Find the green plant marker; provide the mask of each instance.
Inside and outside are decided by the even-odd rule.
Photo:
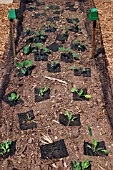
[[[88,16],[89,20],[98,20],[98,12],[97,8],[90,8],[90,11]]]
[[[90,126],[88,124],[88,130],[91,137],[92,135],[92,131]]]
[[[18,18],[16,16],[16,14],[15,9],[10,9],[8,12],[8,19],[10,20]]]

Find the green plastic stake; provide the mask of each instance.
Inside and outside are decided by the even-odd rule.
[[[10,20],[18,18],[16,16],[16,14],[15,9],[10,9],[8,12],[8,19]]]
[[[98,12],[97,8],[90,8],[90,11],[88,16],[89,20],[98,20]]]

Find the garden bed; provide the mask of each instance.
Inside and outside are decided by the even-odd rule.
[[[10,75],[10,80],[4,96],[14,91],[20,96],[20,98],[23,102],[11,107],[6,103],[4,101],[2,102],[2,120],[5,123],[1,126],[2,132],[1,135],[1,143],[8,138],[11,140],[16,141],[16,151],[12,157],[12,164],[9,165],[18,169],[39,169],[47,170],[47,169],[71,169],[71,162],[73,159],[74,161],[81,162],[89,158],[91,162],[91,170],[100,170],[101,168],[111,170],[112,169],[112,159],[111,158],[113,146],[111,141],[111,130],[107,119],[106,109],[101,81],[100,81],[100,70],[97,69],[97,59],[95,64],[95,60],[91,58],[91,23],[86,22],[86,19],[89,8],[93,6],[89,2],[79,2],[77,1],[74,4],[68,3],[66,4],[66,1],[56,1],[54,3],[46,2],[46,5],[43,4],[39,4],[36,6],[35,2],[26,4],[26,9],[31,6],[36,6],[35,10],[30,11],[26,10],[24,11],[23,23],[22,22],[23,32],[29,31],[36,31],[36,35],[27,34],[25,38],[22,37],[22,34],[20,35],[17,48],[17,56],[14,63],[23,62],[27,60],[32,60],[32,65],[34,65],[31,75],[20,77],[18,75],[15,76],[17,68],[15,66]],[[104,141],[106,148],[109,152],[108,156],[93,157],[87,156],[84,154],[84,141],[91,143],[93,138],[97,139],[99,141]],[[43,61],[44,60],[34,61],[34,53],[33,54],[32,47],[36,47],[36,43],[42,43],[42,48],[49,47],[53,43],[56,42],[60,47],[63,47],[63,52],[60,50],[54,52],[51,50],[48,54],[48,61]],[[80,114],[80,126],[64,126],[63,123],[61,124],[59,120],[59,117],[61,114],[65,114],[65,111],[69,111],[70,114],[76,116],[76,114]],[[26,114],[28,111],[33,110],[33,121],[35,123],[35,128],[29,129],[28,128],[20,129],[18,115]],[[91,68],[91,76],[88,77],[81,76],[75,76],[71,68],[74,66],[78,68]],[[41,32],[45,28],[45,24],[52,24],[48,21],[48,16],[53,18],[59,15],[59,21],[54,20],[54,24],[57,29],[55,32]],[[59,61],[60,64],[60,72],[48,72],[47,63],[48,61]],[[66,18],[77,18],[78,16],[79,22],[77,23],[82,32],[74,32],[69,29],[74,23],[68,23]],[[81,100],[74,100],[71,89],[74,87],[80,90],[76,93]],[[73,62],[66,62],[61,59],[62,53],[68,53],[68,57],[66,58],[66,61],[70,56]],[[79,49],[71,49],[71,43],[79,44]],[[56,39],[57,36],[65,34],[69,36],[66,36],[66,39],[62,38],[62,40]],[[35,19],[35,13],[43,14],[46,8],[46,16],[40,15]],[[91,138],[88,131],[88,125],[90,125],[93,135]],[[26,45],[30,47],[30,51],[27,53],[23,50]],[[32,45],[30,43],[26,43],[29,38],[33,38]],[[85,50],[81,50],[80,44],[85,46]],[[90,97],[88,100],[82,100],[87,98],[85,95],[89,95]],[[83,89],[87,89],[87,93],[82,93]],[[87,34],[87,26],[89,26],[89,34]],[[49,97],[45,97],[49,89]],[[100,48],[100,43],[98,43],[96,48]],[[1,158],[1,163],[3,166],[4,160]],[[25,64],[22,73],[25,73]],[[54,12],[59,10],[64,12],[57,12],[57,14]],[[38,49],[35,48],[39,53],[39,44],[38,44]],[[77,55],[74,55],[73,52],[76,52]],[[27,119],[30,120],[30,114]],[[46,39],[44,39],[44,36],[47,35]],[[42,154],[42,151],[46,153],[44,156],[44,153]],[[27,122],[26,117],[25,117],[25,122]],[[46,148],[47,152],[43,150]],[[40,39],[40,42],[36,42]],[[53,151],[50,146],[53,147]],[[33,37],[35,37],[35,42]],[[38,99],[38,102],[35,100]],[[64,148],[60,151],[61,148]]]

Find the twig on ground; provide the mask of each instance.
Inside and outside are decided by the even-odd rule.
[[[61,83],[68,84],[67,82],[56,78],[45,76],[44,77],[50,80],[57,81]]]

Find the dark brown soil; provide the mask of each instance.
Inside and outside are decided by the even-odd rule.
[[[34,36],[34,34],[23,39],[20,35],[17,48],[17,57],[15,58],[15,62],[19,61],[23,61],[27,59],[31,59],[36,67],[32,71],[32,75],[21,77],[15,77],[16,68],[12,69],[8,86],[5,91],[5,95],[13,91],[16,91],[24,102],[12,107],[2,101],[2,124],[0,128],[0,142],[9,139],[16,142],[16,151],[14,155],[5,160],[1,159],[0,163],[3,170],[11,170],[15,167],[19,170],[71,170],[71,161],[73,160],[81,162],[89,158],[91,162],[91,170],[99,170],[103,169],[108,170],[113,170],[113,144],[111,136],[111,131],[106,111],[102,85],[100,79],[100,74],[95,63],[95,60],[91,58],[91,41],[90,36],[87,32],[86,25],[87,24],[85,19],[88,11],[82,11],[81,4],[82,3],[82,7],[86,6],[87,2],[81,2],[75,1],[73,8],[78,8],[75,12],[71,6],[71,11],[65,9],[67,8],[65,2],[69,1],[54,1],[54,4],[48,0],[45,5],[37,6],[35,11],[29,11],[25,10],[22,24],[24,33],[26,26],[32,31],[38,31],[41,27],[41,29],[45,28],[45,24],[51,21],[46,21],[48,17],[54,17],[57,15],[53,13],[57,10],[46,10],[47,16],[41,16],[38,18],[34,17],[35,13],[45,13],[45,6],[56,5],[60,5],[60,10],[65,10],[60,14],[59,13],[60,21],[55,21],[55,25],[58,29],[54,32],[45,33],[48,37],[45,43],[43,43],[44,47],[51,45],[56,39],[57,34],[61,34],[61,27],[65,24],[69,35],[66,42],[55,41],[60,45],[66,48],[70,47],[71,42],[77,38],[81,43],[86,45],[86,49],[84,52],[75,50],[79,56],[80,60],[76,60],[72,63],[66,63],[60,60],[61,52],[59,51],[53,52],[47,56],[49,61],[58,60],[60,61],[61,72],[53,73],[47,71],[47,61],[34,61],[34,57],[33,53],[26,55],[23,54],[23,48],[27,39]],[[45,160],[41,159],[41,155],[40,146],[61,140],[64,139],[64,140],[69,156],[59,159]],[[109,152],[109,155],[104,157],[92,157],[84,155],[84,141],[91,143],[93,138],[97,139],[99,141],[104,141],[106,147]],[[37,124],[37,128],[21,131],[19,124],[18,113],[25,113],[29,111],[33,109],[34,117],[33,121]],[[65,126],[59,123],[59,115],[64,114],[67,109],[72,115],[80,114],[81,126]],[[87,100],[77,101],[73,100],[73,95],[70,90],[73,86],[79,89],[86,88],[88,94],[92,95],[92,97],[88,102]],[[35,102],[34,88],[43,88],[44,86],[48,86],[50,90],[50,98],[39,102]],[[73,72],[69,67],[76,66],[80,68],[91,68],[91,77],[75,76]],[[82,31],[82,34],[72,32],[67,29],[74,24],[66,22],[66,18],[76,18],[80,19],[78,24]],[[91,127],[93,135],[91,138],[88,132],[88,124]],[[36,2],[30,4],[26,4],[26,8],[30,6],[36,5]],[[100,43],[96,45],[100,48]],[[51,78],[56,78],[56,81],[55,81]]]

